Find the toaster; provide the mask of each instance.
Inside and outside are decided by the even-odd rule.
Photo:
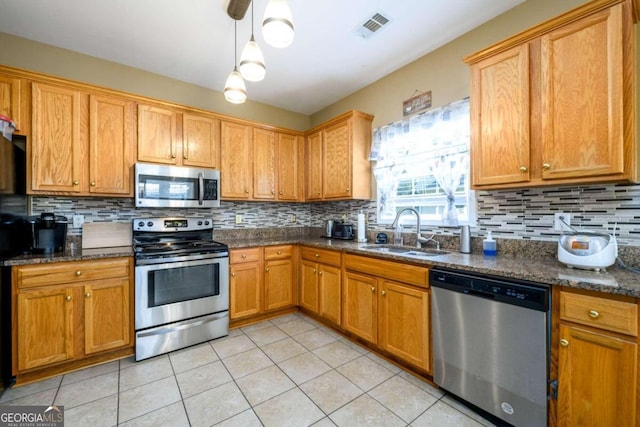
[[[332,238],[347,240],[353,240],[355,237],[354,229],[353,225],[349,224],[341,223],[334,223],[332,233]]]

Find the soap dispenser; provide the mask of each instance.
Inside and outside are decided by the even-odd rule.
[[[487,256],[496,256],[497,254],[497,246],[496,242],[492,237],[492,233],[489,229],[487,236],[483,241],[483,254]]]

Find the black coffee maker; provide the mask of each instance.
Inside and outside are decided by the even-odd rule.
[[[58,216],[53,213],[42,213],[40,216],[28,217],[26,221],[27,231],[27,236],[30,242],[30,252],[48,254],[59,252],[63,252],[65,247],[68,221],[67,217],[63,216]]]

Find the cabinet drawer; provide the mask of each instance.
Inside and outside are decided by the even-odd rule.
[[[428,289],[428,268],[397,262],[349,254],[345,256],[345,265],[346,269],[365,273],[376,276],[414,285]]]
[[[564,320],[600,328],[611,331],[637,336],[638,334],[638,304],[593,296],[567,292],[560,292],[560,318]]]
[[[120,259],[115,259],[69,262],[52,263],[14,267],[13,271],[18,288],[22,288],[80,282],[110,278],[121,277],[128,277],[130,273],[130,258],[122,258]]]
[[[262,248],[247,248],[245,249],[234,249],[230,251],[230,263],[235,264],[247,262],[257,262],[261,260]]]
[[[282,245],[280,246],[273,246],[265,247],[264,252],[264,259],[267,260],[279,259],[290,258],[293,252],[293,247],[290,245]]]
[[[341,252],[337,251],[328,250],[309,247],[301,247],[301,255],[302,259],[328,264],[340,267],[341,265]]]

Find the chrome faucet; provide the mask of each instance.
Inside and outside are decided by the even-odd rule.
[[[415,208],[402,208],[397,214],[392,224],[393,227],[399,227],[399,219],[402,214],[406,211],[413,212],[416,216],[417,220],[416,229],[416,247],[421,249],[421,245],[430,241],[435,241],[438,251],[440,248],[439,242],[434,239],[432,234],[432,236],[428,238],[422,237],[420,233],[421,224],[420,215]]]

